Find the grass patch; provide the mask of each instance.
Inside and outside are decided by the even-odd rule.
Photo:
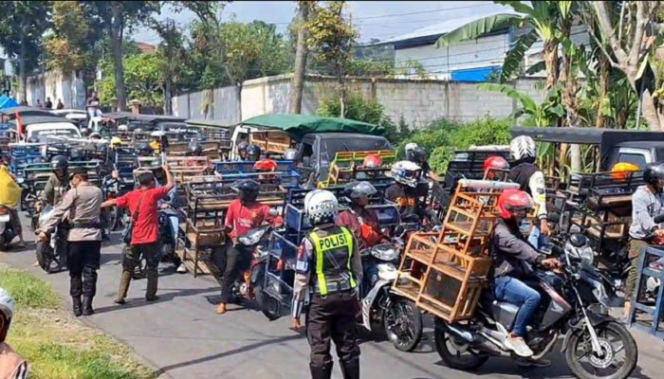
[[[46,283],[23,271],[0,271],[0,286],[11,292],[17,303],[18,311],[9,334],[8,341],[14,348],[30,364],[30,377],[40,379],[149,379],[157,377],[153,371],[134,360],[129,349],[111,338],[91,328],[85,326],[63,310],[58,309],[57,295]]]
[[[24,272],[13,270],[4,270],[0,272],[0,286],[11,293],[18,307],[25,307],[37,309],[55,309],[58,305],[58,299],[56,294],[49,285],[37,278]]]

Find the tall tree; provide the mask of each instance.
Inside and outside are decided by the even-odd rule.
[[[664,130],[664,114],[654,91],[650,88],[637,85],[642,77],[648,64],[649,53],[655,45],[657,35],[662,32],[660,22],[662,3],[658,1],[630,1],[618,2],[596,1],[587,3],[592,17],[583,19],[594,38],[597,39],[611,65],[624,73],[632,89],[641,95],[641,105],[643,117],[647,122],[651,130],[660,131]]]
[[[88,41],[87,39],[90,29],[82,7],[80,7],[77,1],[59,1],[53,3],[53,33],[45,39],[44,46],[47,56],[47,66],[51,69],[59,71],[64,75],[69,76],[73,71],[82,69],[85,65],[85,49]]]
[[[316,61],[324,67],[337,78],[340,96],[340,117],[344,117],[347,97],[346,77],[352,60],[352,50],[357,34],[351,22],[343,13],[345,6],[345,1],[327,1],[324,6],[317,3],[312,6],[310,20],[307,24],[308,35],[306,43],[313,53]]]
[[[290,102],[290,112],[297,114],[301,113],[302,97],[306,73],[307,58],[308,52],[306,41],[307,35],[307,24],[309,20],[310,9],[313,2],[307,1],[298,1],[297,30],[297,42],[295,64],[292,85],[292,90]]]
[[[95,16],[99,19],[106,34],[110,41],[114,64],[114,76],[117,83],[116,89],[117,109],[122,110],[127,110],[127,97],[125,84],[123,60],[124,52],[124,35],[126,31],[135,26],[148,20],[152,14],[160,12],[161,4],[159,1],[88,1]]]
[[[21,101],[27,101],[27,78],[28,72],[36,68],[39,61],[41,36],[50,26],[50,6],[49,1],[8,1],[3,3],[3,9],[0,15],[0,43],[8,55],[18,60],[19,72],[19,92]]]
[[[162,39],[157,52],[159,59],[163,78],[164,108],[166,114],[172,114],[172,108],[171,99],[173,95],[173,87],[177,79],[177,72],[182,63],[184,51],[184,36],[177,27],[174,20],[168,19],[163,22],[159,22],[155,21],[152,26],[157,32]]]

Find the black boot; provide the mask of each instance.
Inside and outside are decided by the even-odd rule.
[[[332,373],[333,364],[329,363],[328,365],[320,366],[315,365],[310,363],[311,378],[314,379],[331,379]]]
[[[83,315],[88,316],[93,315],[94,311],[92,306],[92,302],[93,298],[88,296],[84,296],[83,299]]]
[[[72,296],[73,310],[73,312],[76,317],[80,317],[82,314],[82,306],[81,297],[79,296]]]
[[[344,379],[360,379],[360,371],[359,358],[356,358],[346,362],[340,361],[341,368]]]

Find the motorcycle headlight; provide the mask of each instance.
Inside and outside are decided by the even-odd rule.
[[[394,261],[399,258],[399,250],[393,247],[389,246],[381,245],[376,245],[371,250],[371,255],[375,258],[381,261],[390,262]]]
[[[265,229],[261,228],[257,229],[255,229],[248,232],[246,236],[239,237],[238,239],[240,243],[246,246],[250,246],[258,244],[263,236],[265,232]]]

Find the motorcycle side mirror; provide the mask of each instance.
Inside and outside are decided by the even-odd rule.
[[[17,183],[20,185],[25,183],[25,179],[21,177],[22,178],[17,178]]]
[[[664,215],[659,215],[654,218],[654,222],[658,224],[663,223],[664,223]]]
[[[399,225],[395,227],[395,235],[400,236],[402,236],[405,232],[405,228],[401,225]]]
[[[170,196],[166,196],[162,199],[167,202],[170,201],[171,201],[171,197]]]

